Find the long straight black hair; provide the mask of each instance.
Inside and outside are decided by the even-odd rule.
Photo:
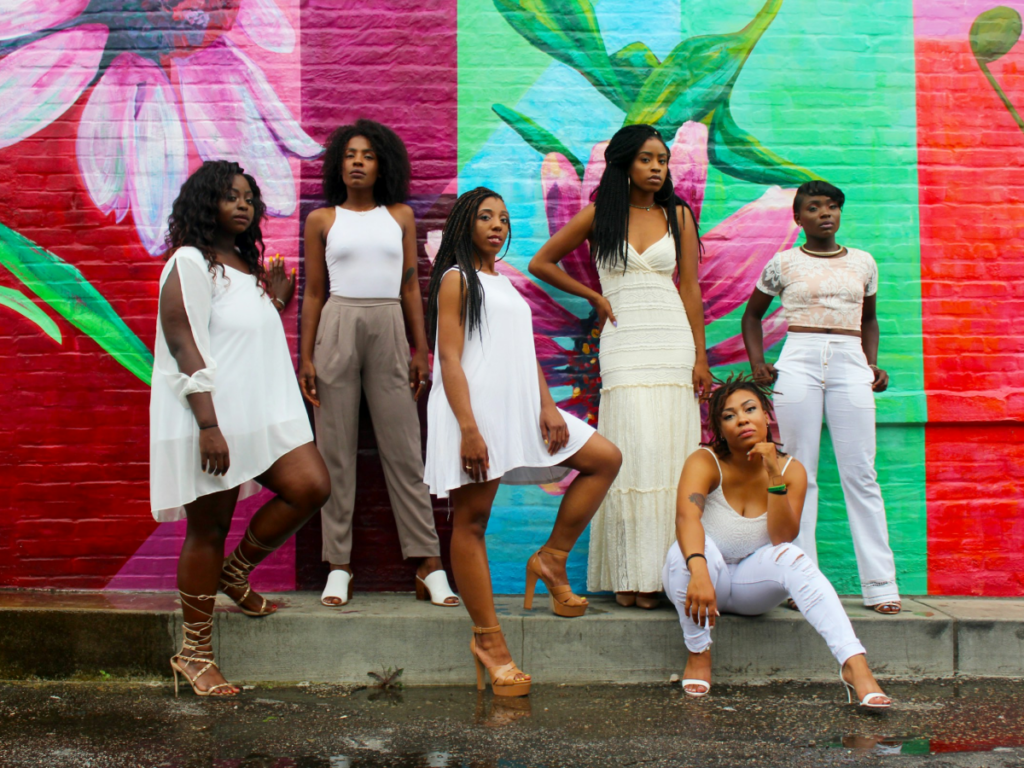
[[[644,143],[654,137],[668,149],[659,131],[651,125],[639,124],[622,127],[614,134],[605,151],[606,166],[594,195],[595,215],[592,231],[592,254],[596,264],[607,269],[621,268],[625,271],[628,259],[628,236],[630,185],[629,172]],[[667,215],[669,231],[673,238],[677,265],[681,259],[681,240],[676,207],[681,205],[689,209],[696,228],[696,219],[688,203],[677,196],[674,190],[671,174],[666,167],[664,184],[654,195],[654,202],[663,207]]]
[[[456,267],[461,271],[463,278],[460,290],[460,321],[467,326],[470,333],[479,328],[484,297],[474,258],[472,238],[477,211],[484,200],[492,197],[503,201],[502,196],[489,188],[478,187],[461,195],[455,203],[444,225],[441,242],[432,269],[428,290],[427,323],[428,335],[431,345],[435,343],[438,309],[438,299],[442,278],[449,269]],[[506,242],[506,254],[511,242],[512,233],[510,220],[508,238]]]

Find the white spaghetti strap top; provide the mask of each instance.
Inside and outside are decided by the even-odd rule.
[[[365,212],[355,212],[336,206],[334,223],[327,234],[325,256],[332,295],[353,298],[398,298],[400,293],[403,261],[402,229],[384,205]]]
[[[745,517],[729,505],[722,489],[724,478],[719,461],[713,450],[705,446],[700,447],[711,454],[719,471],[720,485],[707,496],[702,521],[706,534],[715,542],[727,563],[737,563],[761,547],[771,543],[767,528],[767,512],[755,518]],[[780,473],[784,475],[794,457],[790,456]]]

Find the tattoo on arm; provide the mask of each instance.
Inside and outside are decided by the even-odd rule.
[[[411,279],[415,276],[416,272],[415,268],[410,267],[405,273],[402,279],[402,285],[404,286]]]
[[[705,509],[706,497],[704,494],[697,493],[693,493],[687,498],[703,513]]]

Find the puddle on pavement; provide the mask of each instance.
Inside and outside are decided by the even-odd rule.
[[[1011,737],[995,739],[989,738],[928,738],[908,736],[889,736],[862,734],[849,734],[834,738],[821,746],[827,749],[842,749],[861,755],[885,756],[890,755],[922,755],[964,753],[981,753],[1007,751],[1011,752],[1024,747],[1024,736]]]

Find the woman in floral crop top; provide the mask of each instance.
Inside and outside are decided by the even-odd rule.
[[[878,275],[876,262],[869,253],[836,244],[845,197],[841,190],[824,181],[811,181],[799,187],[794,202],[794,219],[807,235],[805,245],[776,254],[765,267],[748,302],[742,321],[744,342],[755,378],[762,383],[775,382],[775,407],[782,444],[808,469],[808,488],[797,544],[817,562],[815,535],[818,489],[816,478],[823,416],[828,424],[846,503],[865,605],[883,614],[893,615],[901,610],[893,553],[889,545],[884,505],[874,466],[876,448],[873,393],[886,390],[889,375],[877,365],[879,330],[876,312]],[[780,296],[789,334],[776,365],[765,362],[761,321],[775,296]]]

